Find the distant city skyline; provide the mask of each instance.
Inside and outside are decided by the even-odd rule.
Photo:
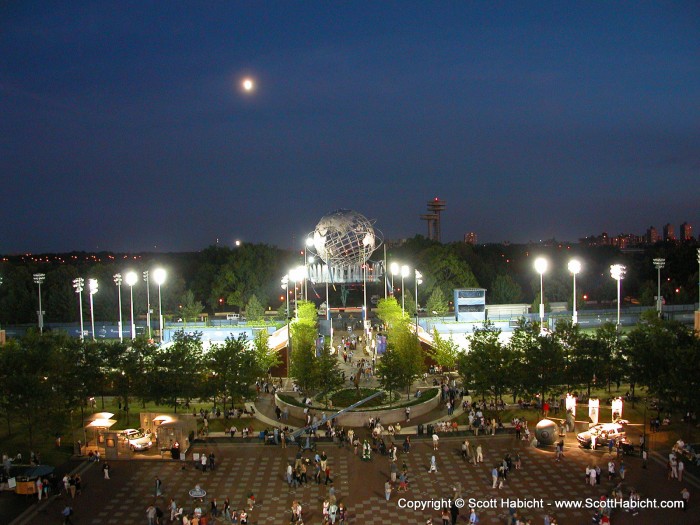
[[[407,238],[437,227],[442,242],[461,242],[466,232],[476,232],[479,243],[522,243],[554,238],[572,242],[601,231],[643,233],[650,225],[700,224],[698,177],[700,168],[700,6],[695,2],[620,4],[542,2],[519,4],[401,2],[239,2],[122,4],[77,0],[67,3],[5,2],[0,8],[0,172],[4,200],[0,209],[0,253],[91,251],[189,251],[240,240],[296,249],[323,215],[340,208],[354,209],[374,221],[386,238]],[[427,201],[436,197],[448,203],[438,219],[421,220]]]

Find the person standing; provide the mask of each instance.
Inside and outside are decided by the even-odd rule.
[[[685,512],[687,509],[689,502],[690,497],[690,493],[687,488],[683,488],[685,489],[682,489],[681,494],[683,505],[683,511]]]
[[[439,440],[439,436],[434,432],[432,435],[433,450],[437,451],[438,449]]]
[[[433,473],[433,472],[437,473],[436,461],[436,457],[433,455],[431,458],[431,462],[429,470],[429,473]]]
[[[385,495],[386,501],[389,501],[391,496],[392,488],[391,482],[392,481],[388,480],[385,483]]]
[[[480,463],[483,462],[483,452],[482,445],[479,443],[476,448],[476,463]]]
[[[155,476],[155,496],[156,498],[162,495],[162,482],[159,477]]]
[[[410,414],[411,410],[410,406],[408,407],[406,407],[405,412],[406,418],[406,422],[410,422]]]
[[[684,470],[685,468],[684,463],[682,460],[678,460],[677,468],[678,476],[678,480],[682,482]]]
[[[155,525],[156,521],[156,510],[155,506],[152,504],[147,507],[146,512],[147,519],[148,521],[148,525]]]
[[[456,525],[458,520],[459,514],[459,508],[456,504],[454,500],[452,500],[450,504],[451,525]]]
[[[104,478],[105,479],[109,480],[110,478],[110,467],[107,462],[105,462],[102,467]]]
[[[498,481],[498,467],[494,466],[491,473],[492,477],[492,489],[496,489]]]

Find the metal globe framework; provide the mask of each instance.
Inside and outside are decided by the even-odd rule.
[[[340,209],[326,215],[320,219],[313,233],[313,245],[318,256],[329,266],[333,268],[341,268],[364,264],[381,243],[381,239],[377,235],[371,221],[361,214],[352,210]]]

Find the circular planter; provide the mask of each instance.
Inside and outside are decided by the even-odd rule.
[[[391,424],[405,421],[405,410],[406,406],[390,407],[383,407],[364,410],[361,406],[356,409],[344,413],[336,418],[337,424],[342,426],[357,427],[364,426],[368,421],[370,417],[380,418],[383,424]],[[440,398],[439,391],[436,391],[434,396],[424,399],[421,403],[410,405],[412,418],[418,417],[428,413],[438,407]],[[278,407],[283,410],[287,408],[290,415],[301,419],[305,419],[304,407],[283,401],[276,393],[275,400]],[[324,413],[328,416],[342,409],[339,408],[327,409],[320,405],[314,405],[309,408],[314,412],[318,414]]]

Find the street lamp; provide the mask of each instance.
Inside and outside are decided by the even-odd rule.
[[[148,334],[148,338],[151,339],[151,313],[150,296],[149,275],[149,271],[143,271],[143,278],[146,284],[147,290],[147,318]]]
[[[160,342],[163,343],[164,322],[162,310],[162,304],[161,287],[164,283],[166,279],[166,271],[162,268],[156,268],[153,272],[153,277],[158,287],[158,294],[159,316],[159,322]],[[149,330],[150,328],[150,322],[149,324]]]
[[[133,289],[133,287],[138,281],[138,277],[135,271],[128,271],[125,276],[125,280],[126,284],[130,287],[130,301],[131,323],[131,337],[132,341],[136,338],[136,333],[134,319]]]
[[[119,338],[120,342],[123,342],[122,323],[122,306],[121,293],[122,277],[121,273],[116,273],[113,277],[114,282],[118,289],[119,320],[118,323]]]
[[[301,280],[305,278],[305,268],[300,266],[289,271],[289,278],[294,281],[295,308],[295,317],[298,317],[298,308],[297,293],[296,288],[297,290],[297,285]]]
[[[308,248],[314,245],[313,238],[307,237],[305,241],[304,252],[304,267],[307,271],[304,277],[304,301],[308,300],[307,291],[308,262],[313,262],[313,256],[307,260],[307,256]]]
[[[540,276],[540,285],[541,283],[540,292],[540,329],[543,330],[544,328],[544,315],[545,311],[544,306],[543,283],[543,274],[547,271],[548,265],[548,261],[542,257],[538,257],[534,262],[534,266],[536,271]]]
[[[422,274],[415,268],[415,303],[416,331],[416,335],[418,332],[418,285],[422,283]]]
[[[98,281],[95,279],[89,279],[88,282],[89,293],[90,303],[91,323],[92,335],[92,340],[95,341],[95,334],[94,313],[93,300],[93,296],[98,290]]]
[[[41,285],[45,279],[45,273],[35,273],[33,276],[33,280],[38,286],[39,309],[37,313],[38,313],[38,320],[40,333],[43,334],[43,313],[42,306]]]
[[[573,306],[572,321],[572,325],[576,325],[578,320],[577,314],[576,303],[577,298],[576,295],[576,276],[581,270],[581,262],[573,258],[568,264],[568,270],[572,273],[573,277]]]
[[[289,275],[285,275],[281,280],[281,287],[282,289],[286,289],[286,318],[289,319]]]
[[[84,288],[84,280],[82,277],[78,277],[73,280],[73,286],[79,298],[80,323],[80,337],[81,341],[84,340],[83,316],[82,299],[82,292]]]
[[[698,287],[699,295],[698,299],[699,305],[698,309],[700,310],[700,248],[698,248],[697,251],[697,259],[699,267]]]
[[[660,286],[660,272],[665,266],[665,258],[654,258],[653,263],[657,271],[657,311],[660,319],[662,315],[662,300]]]
[[[611,277],[617,281],[617,322],[616,329],[619,333],[620,327],[620,314],[621,292],[621,280],[625,277],[626,267],[620,264],[615,264],[610,266],[610,271]]]
[[[410,268],[406,265],[402,265],[401,268],[401,285],[402,291],[401,289],[402,309],[402,314],[406,313],[405,312],[405,302],[404,283],[404,279],[409,276],[410,272]]]
[[[400,267],[397,262],[392,262],[390,265],[390,272],[392,276],[391,281],[391,286],[392,290],[391,294],[393,298],[394,295],[394,276],[399,274],[400,272]]]

